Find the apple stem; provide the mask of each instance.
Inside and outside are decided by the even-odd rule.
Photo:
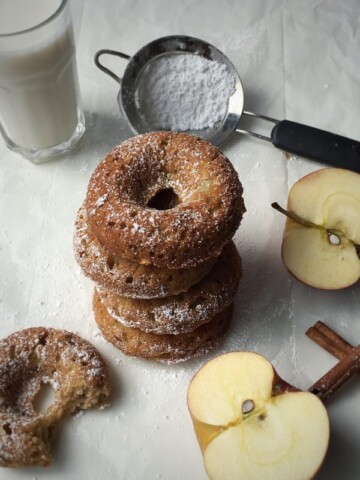
[[[360,345],[355,348],[330,328],[321,322],[317,322],[314,327],[311,327],[306,333],[307,336],[323,347],[328,351],[341,360],[329,371],[309,388],[309,391],[317,396],[323,401],[327,399],[332,394],[350,378],[354,374],[360,372]]]
[[[313,223],[298,216],[298,215],[283,208],[276,202],[271,203],[271,207],[283,214],[297,223],[303,226],[310,228],[314,228],[323,229],[324,227]],[[341,237],[344,235],[339,231],[331,229],[326,229],[329,236],[329,242],[334,245],[339,245],[341,242]],[[360,245],[353,243],[357,254],[360,260]]]
[[[276,201],[271,204],[272,208],[273,208],[283,214],[297,223],[309,228],[321,228],[320,226],[315,224],[300,217],[296,214],[287,210],[283,209]]]

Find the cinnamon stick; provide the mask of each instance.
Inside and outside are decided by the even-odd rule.
[[[310,387],[309,391],[315,394],[323,401],[327,399],[331,395],[339,388],[354,374],[359,372],[360,368],[360,345],[339,362],[329,371]]]
[[[336,357],[340,359],[350,353],[354,348],[354,347],[324,323],[318,320],[314,326],[309,328],[306,332],[306,335],[316,343]]]
[[[360,346],[354,347],[324,323],[319,321],[312,327],[307,330],[306,335],[340,360],[334,367],[310,387],[309,391],[315,394],[323,401],[325,400],[341,386],[354,374],[360,372]]]

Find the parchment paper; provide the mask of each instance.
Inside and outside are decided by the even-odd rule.
[[[291,1],[263,0],[224,1],[208,0],[104,0],[98,2],[74,0],[80,82],[87,123],[87,134],[80,148],[67,159],[36,166],[7,150],[0,139],[0,300],[1,338],[23,327],[43,325],[71,330],[90,340],[106,358],[112,375],[114,392],[111,407],[101,412],[89,411],[64,423],[54,444],[54,464],[46,469],[0,470],[0,479],[101,480],[206,480],[206,475],[186,404],[187,387],[193,375],[201,365],[215,354],[175,366],[160,365],[125,357],[99,335],[91,310],[92,283],[84,277],[74,260],[72,242],[75,215],[83,200],[91,173],[105,153],[132,134],[119,112],[116,99],[119,85],[94,67],[93,56],[98,49],[109,48],[133,54],[147,42],[164,35],[186,34],[205,39],[224,51],[238,69],[245,91],[245,108],[281,119],[286,118],[336,132],[359,140],[360,82],[360,3],[356,0],[342,2],[319,0]],[[288,274],[281,260],[280,250],[284,218],[269,206],[274,200],[285,206],[289,189],[299,177],[324,166],[301,158],[289,158],[270,144],[235,134],[223,148],[236,168],[244,187],[247,212],[235,240],[243,259],[244,273],[236,300],[234,320],[226,341],[216,353],[238,349],[254,350],[268,357],[283,378],[301,388],[307,388],[335,364],[335,359],[304,336],[306,329],[318,320],[323,320],[354,344],[360,343],[360,285],[336,292],[317,291],[299,283]],[[331,438],[328,456],[317,478],[321,480],[354,480],[360,477],[360,381],[355,377],[327,403],[331,424]],[[120,75],[126,65],[123,60],[116,59],[105,62]],[[251,127],[267,132],[267,126],[259,123]]]

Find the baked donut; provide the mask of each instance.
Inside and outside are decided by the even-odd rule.
[[[124,325],[130,327],[138,328],[143,331],[159,334],[180,334],[191,331],[210,320],[218,313],[224,310],[234,299],[242,273],[240,256],[234,244],[231,240],[224,248],[211,272],[198,283],[185,292],[178,295],[167,297],[162,299],[136,300],[119,296],[102,289],[98,290],[102,303],[107,307],[109,314]]]
[[[230,162],[217,147],[193,135],[174,132],[153,132],[131,138],[112,150],[96,168],[89,182],[86,200],[86,207],[90,228],[97,239],[109,252],[140,264],[151,264],[158,267],[175,269],[193,267],[219,255],[224,245],[234,234],[239,225],[245,209],[242,197],[242,187],[235,170]]]
[[[75,256],[85,275],[90,278],[99,286],[121,296],[139,299],[150,298],[160,298],[185,292],[193,285],[201,280],[212,268],[217,259],[211,258],[205,262],[193,268],[184,268],[173,270],[165,268],[160,268],[150,265],[141,265],[108,252],[103,248],[91,232],[87,222],[86,210],[83,205],[78,212],[75,226],[74,245]]]
[[[63,417],[76,411],[94,407],[102,407],[107,403],[110,391],[109,378],[105,364],[97,350],[89,343],[76,335],[62,330],[39,327],[19,331],[0,341],[0,466],[5,467],[31,466],[38,465],[46,466],[51,463],[50,445],[58,424]],[[45,411],[36,413],[33,403],[44,384],[48,384],[54,389],[55,402]]]
[[[168,363],[174,363],[187,360],[204,354],[216,348],[223,339],[226,330],[230,322],[234,306],[230,305],[207,323],[201,326],[192,332],[176,335],[159,335],[152,333],[146,333],[138,329],[125,326],[110,316],[106,308],[102,303],[98,294],[95,289],[93,300],[94,315],[98,326],[104,337],[107,340],[126,355],[167,362]]]

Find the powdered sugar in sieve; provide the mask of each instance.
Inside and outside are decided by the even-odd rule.
[[[156,129],[181,131],[192,130],[202,130],[208,128],[212,128],[221,122],[227,114],[228,103],[230,96],[235,92],[235,78],[229,71],[225,64],[210,60],[196,54],[172,53],[156,57],[143,68],[138,78],[136,90],[136,103],[140,113],[146,123]]]

